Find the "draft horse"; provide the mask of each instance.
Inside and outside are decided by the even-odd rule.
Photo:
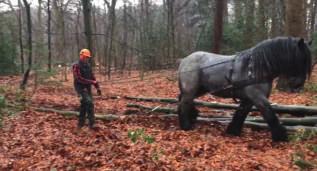
[[[288,141],[286,129],[280,123],[278,118],[272,108],[268,99],[271,92],[273,80],[280,76],[293,80],[290,85],[294,89],[302,87],[311,74],[312,70],[312,59],[309,47],[302,38],[288,37],[278,37],[273,39],[269,39],[259,43],[255,46],[251,48],[234,55],[228,56],[204,52],[195,52],[184,58],[181,62],[178,71],[180,95],[179,94],[178,115],[181,130],[188,130],[193,129],[198,115],[198,111],[194,105],[193,100],[198,97],[208,93],[221,97],[239,99],[240,106],[235,112],[232,120],[226,129],[226,133],[237,136],[241,134],[243,124],[247,116],[253,105],[257,107],[268,124],[270,129],[273,141]]]

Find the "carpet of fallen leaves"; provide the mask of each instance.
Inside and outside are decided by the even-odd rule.
[[[307,160],[316,160],[317,154],[306,147],[310,144],[317,144],[317,138],[299,142],[271,143],[270,133],[266,130],[256,130],[246,127],[241,137],[231,137],[224,134],[225,126],[215,122],[199,122],[194,130],[186,132],[179,130],[178,122],[176,117],[164,117],[155,112],[149,114],[145,111],[138,111],[136,115],[123,115],[127,109],[126,104],[133,102],[123,98],[127,95],[132,96],[167,97],[176,98],[178,94],[177,80],[175,78],[175,72],[169,71],[159,71],[151,73],[147,73],[143,81],[139,80],[137,72],[121,74],[114,74],[110,82],[99,74],[103,96],[101,97],[94,96],[95,102],[95,109],[97,113],[121,115],[120,119],[113,121],[97,121],[97,131],[92,131],[85,127],[80,131],[76,130],[77,118],[73,117],[65,117],[55,113],[34,112],[31,108],[17,115],[4,118],[3,126],[0,130],[0,170],[47,170],[51,169],[58,170],[299,170],[297,166],[293,164],[293,155],[299,152],[304,154]],[[38,85],[35,91],[32,80],[27,91],[31,100],[31,106],[53,108],[63,110],[78,110],[79,100],[73,89],[71,74],[68,74],[69,81],[59,81],[62,76],[58,75],[48,79],[54,82],[61,82],[62,84],[56,84]],[[274,90],[270,99],[273,103],[290,104],[314,105],[316,101],[316,94],[309,92],[298,94],[281,93]],[[140,138],[134,144],[128,136],[128,132],[142,128],[145,130],[145,134],[155,138],[154,142],[150,144]],[[18,85],[20,77],[0,77],[0,86]],[[209,101],[233,103],[232,99],[223,99],[207,95],[199,99]],[[145,102],[135,102],[149,106],[156,106],[175,107],[175,105]],[[206,112],[213,113],[211,109],[201,108]],[[317,80],[314,74],[312,80]]]

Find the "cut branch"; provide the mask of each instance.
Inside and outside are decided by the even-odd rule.
[[[287,113],[296,116],[315,115],[317,115],[317,107],[308,106],[290,105],[282,105],[272,104],[271,106],[276,113]],[[194,103],[198,106],[202,106],[217,109],[227,109],[234,110],[238,109],[238,105],[236,104],[235,104],[213,103],[209,102],[195,100]],[[161,98],[141,97],[135,97],[127,96],[124,98],[131,100],[143,101],[154,102],[174,103],[178,103],[178,100],[173,98]],[[253,106],[252,111],[257,111],[259,110],[254,107]]]
[[[127,107],[132,107],[141,109],[146,110],[150,110],[152,112],[158,112],[170,114],[175,113],[177,113],[177,110],[173,108],[157,107],[149,107],[137,104],[135,104],[129,103],[131,104],[127,104]]]

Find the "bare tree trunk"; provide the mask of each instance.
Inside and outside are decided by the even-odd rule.
[[[305,11],[305,0],[295,0],[297,1],[291,0],[285,0],[286,11],[285,22],[285,31],[287,36],[304,37],[305,37],[305,25],[304,21],[305,21],[304,15]]]
[[[111,68],[112,58],[113,40],[114,36],[115,20],[115,8],[117,0],[112,0],[111,2],[111,6],[107,0],[105,0],[106,5],[107,3],[109,14],[109,19],[108,17],[109,25],[107,30],[107,34],[109,37],[107,39],[107,55],[106,53],[107,59],[107,71],[108,79],[111,79]]]
[[[224,0],[224,13],[223,11],[224,15],[223,17],[224,23],[228,23],[229,12],[228,8],[228,4],[230,0]]]
[[[31,17],[30,4],[26,1],[28,0],[23,0],[26,11],[27,19],[27,30],[28,36],[27,34],[28,40],[28,68],[31,69],[32,65],[32,21]]]
[[[29,76],[30,71],[32,67],[32,22],[31,17],[30,4],[26,1],[28,0],[23,0],[24,5],[26,10],[27,20],[27,24],[28,42],[28,68],[24,74],[22,82],[20,86],[21,89],[24,90],[25,90],[26,86]]]
[[[144,78],[144,73],[145,67],[144,69],[145,62],[145,58],[146,54],[145,54],[147,49],[146,47],[147,43],[145,34],[146,30],[145,23],[146,25],[146,21],[145,14],[146,16],[144,0],[139,0],[141,1],[140,7],[141,5],[140,18],[140,35],[141,47],[142,53],[140,54],[140,58],[138,64],[139,62],[140,68],[140,77],[142,81]]]
[[[166,1],[167,9],[167,20],[168,18],[167,26],[168,40],[167,44],[168,54],[168,59],[170,60],[169,62],[173,63],[173,62],[175,58],[175,31],[174,14],[174,7],[175,1],[173,0],[168,0]]]
[[[267,30],[266,23],[267,19],[265,11],[266,1],[264,1],[260,0],[258,4],[257,17],[257,28],[258,32],[256,36],[257,40],[257,42],[261,41],[267,38]]]
[[[150,18],[150,0],[144,0],[144,8],[145,20],[144,33],[146,45],[144,46],[145,48],[145,55],[143,59],[144,63],[143,68],[144,70],[149,69],[154,67],[153,64],[154,56],[151,55],[152,37],[151,39],[152,31],[152,22]],[[143,73],[142,80],[144,76],[144,72]],[[147,66],[149,68],[144,68]]]
[[[65,1],[61,1],[59,5],[58,2],[59,1],[53,0],[55,1],[51,1],[53,6],[54,12],[56,15],[56,28],[58,32],[58,35],[55,42],[57,50],[57,57],[62,57],[62,59],[57,59],[65,62],[66,64],[66,59],[68,58],[65,58],[66,54],[66,40],[65,21],[65,11],[67,11],[67,8],[69,4],[70,0],[69,0],[64,4],[63,2]]]
[[[108,51],[107,53],[108,47],[108,42],[107,44],[108,38],[108,33],[109,35],[108,27],[107,18],[107,14],[106,12],[104,12],[103,19],[104,17],[104,34],[105,34],[103,39],[104,39],[103,47],[104,49],[104,53],[103,64],[105,69],[104,70],[105,76],[107,72],[107,69],[108,65],[107,60],[108,56],[107,58]],[[105,11],[107,10],[105,9],[109,9],[108,4],[107,7],[105,5],[104,10]],[[109,14],[109,11],[108,13]]]
[[[223,30],[223,19],[224,13],[225,1],[221,0],[216,0],[216,12],[214,18],[214,33],[213,38],[214,36],[213,47],[212,52],[215,53],[220,53],[221,44],[222,40]]]
[[[134,63],[133,63],[135,55],[136,54],[134,49],[131,49],[130,52],[129,59],[130,57],[129,62],[128,73],[129,77],[131,75],[131,71]],[[134,47],[136,43],[137,37],[137,31],[135,27],[132,29],[131,38],[131,46]],[[131,10],[129,10],[131,14],[135,14],[135,12],[134,7],[130,5],[129,8]],[[136,14],[135,16],[137,16]]]
[[[270,0],[271,4],[269,6],[271,13],[270,17],[271,17],[272,22],[271,33],[270,32],[271,37],[274,37],[284,35],[284,30],[283,30],[285,23],[284,25],[285,15],[285,7],[284,0]]]
[[[124,4],[124,8],[123,23],[123,27],[124,31],[122,32],[124,32],[123,39],[124,46],[123,51],[123,57],[121,67],[121,72],[122,74],[126,66],[127,55],[128,53],[128,48],[125,47],[128,45],[128,25],[127,16],[128,18],[127,13],[127,6],[125,2]]]
[[[310,11],[311,11],[310,14],[310,28],[309,32],[310,36],[309,34],[310,39],[312,39],[314,31],[315,31],[315,24],[316,16],[317,4],[317,0],[311,0]]]
[[[297,1],[289,0],[285,0],[286,9],[285,24],[285,32],[287,36],[302,37],[306,37],[305,34],[305,22],[304,24],[305,19],[304,18],[305,10],[304,6],[305,0],[295,0]],[[289,86],[289,82],[286,78],[282,77],[280,77],[277,84],[276,88],[281,91],[291,92],[295,91]]]
[[[99,56],[100,56],[99,49],[98,36],[94,36],[93,38],[93,42],[94,46],[93,48],[95,60],[96,63],[96,60],[98,64],[100,63],[99,60],[100,59]],[[97,21],[96,16],[97,10],[98,9],[94,6],[92,9],[92,20],[93,32],[96,33],[100,33],[98,32]]]
[[[21,68],[21,72],[24,73],[24,55],[23,42],[22,23],[22,17],[23,19],[22,14],[23,8],[21,2],[21,0],[18,0],[19,11],[18,12],[18,19],[19,35],[19,40],[20,54]]]
[[[82,0],[81,3],[82,1],[83,10],[84,20],[84,24],[86,40],[87,47],[91,52],[93,47],[92,43],[92,39],[91,22],[91,4],[90,0]],[[91,61],[91,65],[92,64],[95,62]]]
[[[254,22],[255,18],[254,14],[255,8],[255,1],[253,0],[245,0],[246,20],[244,31],[244,43],[248,49],[254,45],[254,29],[255,27]]]
[[[34,59],[35,63],[40,62],[42,58],[43,60],[43,50],[44,46],[43,45],[44,39],[42,18],[42,4],[43,0],[38,0],[38,4],[37,19],[38,20],[37,27],[38,32],[36,32],[35,37],[36,41],[35,46]]]
[[[79,36],[80,32],[79,34],[80,30],[80,20],[81,8],[79,5],[77,8],[76,24],[77,25],[76,28],[76,38],[77,52],[78,54],[80,51],[80,41]]]
[[[48,47],[48,72],[51,72],[52,70],[52,59],[51,55],[52,57],[51,48],[51,13],[50,0],[48,0],[47,3],[47,13],[48,17],[47,22],[47,31]]]

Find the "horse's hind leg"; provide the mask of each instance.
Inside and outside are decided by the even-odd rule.
[[[249,112],[252,107],[253,103],[247,100],[242,100],[239,107],[234,114],[233,118],[231,122],[228,126],[226,130],[226,133],[232,135],[239,136],[241,133],[242,127],[245,120]]]
[[[199,71],[198,71],[196,66],[192,66],[188,69],[192,69],[194,71],[190,72],[182,73],[182,70],[180,70],[179,81],[180,94],[179,96],[178,115],[179,119],[180,127],[183,130],[188,130],[193,129],[193,127],[196,121],[198,114],[198,110],[195,108],[193,100],[197,97],[197,93],[199,90]]]
[[[180,126],[182,130],[188,130],[193,129],[198,113],[194,105],[193,99],[194,101],[194,96],[190,95],[181,95],[180,102],[178,106],[178,114]]]

